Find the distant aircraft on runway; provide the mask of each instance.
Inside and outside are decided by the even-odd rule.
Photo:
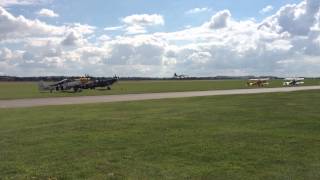
[[[271,79],[267,78],[260,78],[258,79],[249,79],[247,83],[247,86],[253,86],[262,87],[270,85],[269,84],[269,80]]]
[[[112,85],[120,79],[116,76],[110,79],[102,78],[96,78],[90,77],[87,75],[83,77],[81,77],[78,79],[64,79],[60,81],[52,83],[48,83],[41,81],[38,84],[39,91],[50,91],[51,93],[54,91],[67,91],[72,90],[75,92],[80,92],[84,89],[93,89],[101,87],[105,87],[109,90],[110,90]]]
[[[303,85],[304,83],[305,78],[285,78],[283,84],[283,86],[296,86]]]
[[[188,77],[187,75],[182,75],[184,74],[179,75],[176,73],[175,72],[173,78],[178,79],[184,79]]]

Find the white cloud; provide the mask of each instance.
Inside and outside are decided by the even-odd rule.
[[[67,34],[62,41],[61,44],[65,46],[82,46],[88,43],[86,38],[84,37],[87,35],[93,34],[96,28],[96,27],[85,24],[75,23],[73,24],[69,24],[67,30],[66,29],[66,34]]]
[[[224,10],[222,11],[221,11],[217,13],[212,17],[210,22],[209,23],[209,28],[214,29],[218,29],[223,28],[227,26],[229,21],[231,17],[231,14],[229,10]]]
[[[211,11],[211,9],[207,7],[202,7],[204,8],[197,8],[191,9],[187,11],[186,10],[186,14],[198,14],[199,13]]]
[[[106,31],[114,31],[121,30],[125,27],[121,26],[115,26],[111,27],[107,27],[103,29]]]
[[[109,55],[105,57],[105,63],[109,64],[124,65],[162,65],[162,59],[166,43],[159,39],[152,36],[146,35],[147,36],[141,35],[134,37],[123,37],[112,41],[106,45],[107,49],[111,48],[110,49]]]
[[[71,32],[63,39],[61,43],[63,44],[61,45],[68,46],[75,46],[80,45],[83,43],[81,42],[82,38],[79,34],[73,31]]]
[[[146,28],[142,26],[137,25],[134,25],[126,27],[126,34],[142,34],[147,32]]]
[[[206,76],[217,75],[249,75],[319,76],[320,60],[320,14],[319,10],[320,4],[318,0],[305,0],[298,4],[288,5],[281,8],[274,14],[259,22],[251,19],[245,20],[237,20],[231,17],[231,13],[227,10],[220,11],[201,25],[187,28],[180,31],[147,34],[147,27],[165,24],[161,20],[147,16],[134,16],[123,19],[121,28],[110,28],[116,30],[127,29],[132,32],[144,34],[109,36],[108,32],[99,36],[96,32],[96,27],[75,23],[62,26],[53,26],[40,21],[27,19],[21,16],[16,17],[4,10],[0,9],[0,47],[6,47],[0,49],[0,70],[1,74],[24,75],[59,75],[68,73],[70,75],[80,75],[86,73],[103,76],[116,74],[126,76],[170,76],[175,72],[183,72],[190,75]],[[95,39],[88,38],[96,35]],[[91,43],[92,39],[97,40]]]
[[[72,24],[68,24],[68,29],[72,29],[70,30],[77,32],[79,34],[87,35],[89,34],[93,34],[95,32],[96,28],[97,27],[86,24],[74,23]]]
[[[0,49],[0,61],[6,61],[12,59],[12,57],[13,55],[11,50],[7,48],[2,48],[4,49]]]
[[[43,8],[45,9],[42,9],[38,12],[36,13],[40,16],[45,17],[49,17],[54,18],[55,17],[59,17],[59,14],[55,13],[53,10],[47,9]]]
[[[22,16],[15,17],[4,9],[5,8],[0,7],[0,41],[6,39],[10,38],[25,37],[35,35],[56,35],[63,34],[65,30],[65,27],[60,27],[49,25],[45,23],[38,20],[29,20]]]
[[[165,22],[163,16],[156,14],[133,14],[135,15],[128,16],[122,19],[122,21],[126,26],[127,35],[128,34],[134,34],[145,33],[147,32],[146,28],[152,26],[161,26],[165,24]]]
[[[269,5],[265,7],[258,12],[261,14],[265,14],[273,10],[274,9],[273,6]]]
[[[108,37],[110,36],[103,34],[105,35],[101,35],[98,39],[98,40],[103,42],[107,41],[111,39],[111,37]]]
[[[20,5],[28,5],[41,4],[51,2],[54,0],[0,0],[0,6],[7,7],[5,6]]]
[[[316,16],[319,12],[320,2],[319,0],[305,0],[299,4],[287,5],[281,8],[276,14],[269,17],[264,20],[260,28],[267,29],[270,31],[277,31],[278,33],[287,32],[293,35],[308,35],[312,29],[316,22]]]
[[[126,24],[132,25],[147,26],[164,25],[164,20],[162,16],[157,14],[150,14],[152,15],[146,14],[137,14],[129,16],[128,16],[122,19],[122,21]]]

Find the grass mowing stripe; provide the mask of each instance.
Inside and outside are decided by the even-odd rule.
[[[191,98],[134,102],[46,107],[0,110],[0,176],[3,180],[7,178],[20,179],[47,179],[52,176],[61,179],[181,179],[185,178],[196,179],[320,179],[320,124],[319,105],[320,91],[306,91],[299,92],[251,95]]]

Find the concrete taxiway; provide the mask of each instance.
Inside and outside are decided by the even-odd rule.
[[[116,95],[94,96],[65,97],[45,98],[28,99],[6,100],[0,100],[0,108],[10,108],[33,107],[41,106],[62,105],[78,104],[97,103],[113,102],[134,101],[148,100],[163,99],[178,98],[193,97],[210,96],[227,95],[253,94],[265,93],[288,92],[298,91],[313,90],[320,90],[320,86],[303,86],[301,87],[293,87],[271,88],[243,89],[223,90],[202,91],[182,92],[153,93],[141,94],[134,94]]]

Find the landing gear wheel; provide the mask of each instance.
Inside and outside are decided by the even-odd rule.
[[[78,88],[73,88],[74,92],[77,92],[78,90]]]

